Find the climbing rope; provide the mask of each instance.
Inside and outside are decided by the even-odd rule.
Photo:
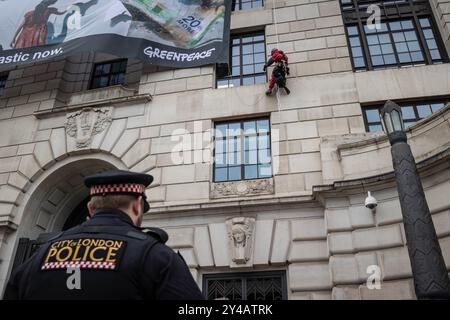
[[[276,37],[277,49],[280,49],[279,44],[278,24],[276,9],[276,7],[275,0],[272,0],[272,4],[273,16],[275,32]],[[281,104],[280,93],[280,89],[277,84],[276,96],[278,109],[279,123],[281,127]]]

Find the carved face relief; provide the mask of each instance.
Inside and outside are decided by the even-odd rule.
[[[102,132],[108,127],[112,121],[111,114],[111,108],[86,108],[67,115],[66,123],[65,124],[67,135],[76,139],[76,148],[84,148],[90,146],[93,136]]]
[[[252,239],[254,230],[255,218],[249,218],[239,217],[231,219],[226,222],[227,225],[230,242],[229,241],[230,254],[232,258],[232,262],[231,267],[240,265],[240,266],[248,264],[251,258],[252,254]]]
[[[235,242],[235,246],[245,246],[245,243],[247,235],[247,231],[244,225],[238,224],[234,224],[232,228],[232,232],[234,241]]]

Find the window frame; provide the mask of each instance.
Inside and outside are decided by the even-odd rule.
[[[243,280],[242,284],[241,292],[242,300],[239,301],[252,301],[247,299],[247,283],[248,279],[255,278],[270,278],[281,277],[281,290],[282,300],[288,300],[288,288],[286,272],[285,270],[274,270],[272,271],[246,272],[228,273],[218,273],[204,274],[202,284],[203,282],[202,289],[203,293],[206,299],[208,299],[208,281],[221,280],[225,280],[238,279]]]
[[[257,31],[246,33],[241,33],[235,34],[230,36],[229,59],[227,66],[228,76],[218,78],[217,73],[218,65],[216,65],[216,89],[235,88],[230,86],[229,82],[227,87],[219,88],[217,83],[222,80],[226,80],[230,81],[235,79],[239,79],[239,86],[247,86],[243,83],[245,78],[251,76],[255,77],[264,76],[265,78],[265,83],[268,81],[267,72],[259,72],[245,75],[243,72],[243,58],[244,54],[242,49],[244,45],[253,44],[251,45],[262,43],[264,47],[264,52],[263,52],[265,59],[264,64],[266,63],[267,57],[266,35],[264,30],[259,30],[261,31]],[[233,47],[239,47],[239,76],[232,76],[233,60]],[[261,41],[244,43],[243,44],[242,39],[248,37],[255,37],[257,36],[262,36],[265,38]],[[240,39],[240,45],[233,45],[233,40],[238,38]],[[251,65],[255,66],[256,62]],[[256,85],[255,83],[252,85]]]
[[[413,108],[415,119],[403,119],[405,124],[410,123],[413,125],[418,122],[431,116],[434,112],[432,111],[430,115],[421,118],[417,107],[421,105],[429,105],[433,104],[444,103],[444,109],[446,105],[450,103],[450,97],[445,97],[441,98],[434,98],[423,100],[405,100],[398,102],[396,102],[401,108],[410,106]],[[378,115],[383,106],[384,105],[374,104],[370,104],[372,105],[361,106],[366,133],[370,133],[381,132],[383,131],[370,131],[369,126],[372,125],[382,125],[381,118],[376,122],[368,122],[366,110],[378,110]],[[409,128],[405,126],[406,129]]]
[[[0,85],[0,97],[2,97],[5,93],[6,85],[8,80],[9,74],[0,74],[0,83],[2,83],[2,85]]]
[[[260,0],[261,2],[261,6],[255,7],[253,7],[253,3],[259,0],[246,0],[248,1],[242,0],[233,0],[232,7],[232,12],[236,12],[245,10],[249,10],[257,8],[264,8],[265,2],[264,4],[264,0]],[[242,2],[248,2],[252,3],[252,7],[250,8],[242,8]],[[237,5],[239,8],[238,10],[234,9],[236,8]]]
[[[105,88],[117,85],[125,85],[126,83],[126,78],[128,66],[128,59],[126,58],[121,58],[117,59],[105,61],[94,63],[93,66],[91,73],[91,77],[89,83],[89,90],[92,90]],[[95,71],[98,66],[102,65],[106,65],[110,64],[112,68],[113,63],[114,64],[119,62],[127,62],[127,65],[124,72],[112,72],[112,71],[107,74],[104,74],[100,76],[95,76]],[[104,77],[107,76],[108,78],[108,84],[107,86],[93,87],[94,82],[96,78]],[[117,84],[111,85],[111,79],[113,75],[123,74],[122,73],[124,74],[124,80],[122,84]]]
[[[349,6],[345,7],[342,0],[339,1],[344,24],[344,28],[351,62],[353,71],[367,71],[418,65],[427,65],[444,63],[449,62],[449,57],[430,5],[428,1],[421,0],[417,1],[409,0],[395,1],[363,1],[351,0]],[[381,22],[387,24],[389,38],[393,47],[394,55],[396,60],[396,64],[373,66],[368,44],[367,37],[364,26],[370,15],[366,11],[367,6],[373,3],[380,3],[381,15]],[[420,46],[420,51],[424,58],[424,62],[399,62],[399,58],[396,47],[396,43],[393,39],[393,33],[397,32],[390,29],[389,23],[399,21],[405,20],[410,18],[413,24],[413,28]],[[365,67],[355,67],[354,59],[350,42],[350,37],[347,28],[352,26],[356,26],[363,53]],[[441,59],[432,59],[430,51],[425,36],[424,29],[430,29],[433,33]],[[419,20],[423,18],[428,18],[430,23],[430,28],[422,27]]]
[[[214,183],[220,183],[240,181],[247,181],[273,178],[272,132],[270,116],[262,116],[254,118],[234,119],[214,122],[214,137],[213,142],[214,148],[213,152],[212,181]],[[236,180],[229,180],[229,175],[227,172],[227,180],[220,181],[216,181],[216,137],[217,139],[216,130],[216,126],[231,123],[235,123],[240,122],[240,133],[239,137],[240,145],[240,155],[241,163],[239,164],[240,170],[240,179]],[[250,137],[256,136],[256,149],[257,159],[255,164],[250,164],[257,166],[257,178],[245,178],[245,137]],[[271,175],[264,177],[259,177],[258,166],[264,163],[259,163],[259,152],[258,137],[261,135],[267,135],[269,140],[269,151],[270,163],[271,171]],[[256,132],[250,135],[246,135],[244,129],[244,123],[248,121],[253,121],[257,122],[259,120],[268,120],[268,125],[269,131],[264,134]],[[228,142],[229,141],[228,136],[226,136],[221,139]],[[227,165],[222,168],[236,167],[239,165],[231,166]],[[230,152],[224,152],[224,154],[228,154]],[[233,136],[234,139],[237,136]]]

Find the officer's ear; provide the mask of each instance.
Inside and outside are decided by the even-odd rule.
[[[92,205],[91,201],[90,200],[87,204],[88,212],[89,212],[89,216],[92,217],[94,215],[94,211],[95,211]]]
[[[141,196],[139,196],[135,199],[137,200],[132,201],[132,211],[135,216],[139,216],[142,212],[143,214],[142,205],[143,197]]]

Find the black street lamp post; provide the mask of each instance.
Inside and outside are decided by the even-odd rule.
[[[401,109],[397,104],[388,100],[381,111],[381,119],[391,145],[391,151],[396,181],[403,218],[408,249],[412,270],[416,295],[418,299],[450,299],[450,281],[430,212],[410,147],[407,143],[402,116]]]

